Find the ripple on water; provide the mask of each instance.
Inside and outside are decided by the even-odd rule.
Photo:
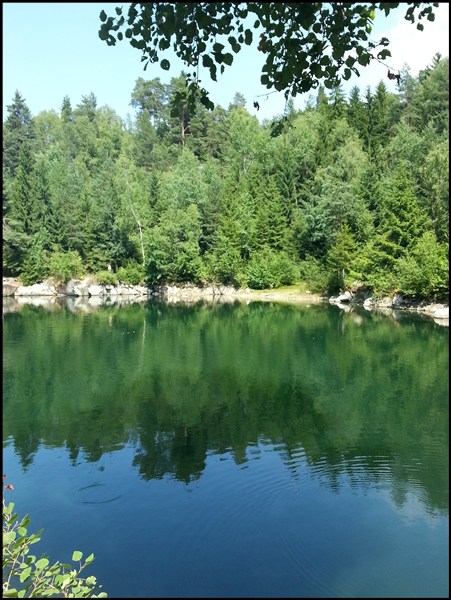
[[[94,483],[77,489],[75,494],[76,502],[82,504],[104,504],[112,502],[122,497],[122,494],[116,494],[107,484],[99,483]]]
[[[191,504],[188,519],[185,513],[172,524],[178,529],[179,552],[203,555],[214,540],[218,542],[220,551],[224,552],[224,556],[233,555],[236,551],[260,536],[265,540],[267,536],[266,526],[268,519],[276,518],[287,494],[293,493],[295,483],[280,466],[280,458],[274,454],[266,453],[264,447],[259,448],[255,445],[246,452],[247,458],[239,464],[235,463],[232,454],[209,457],[225,467],[207,469],[201,492],[197,492],[196,501]],[[259,454],[264,454],[263,459],[258,458]]]

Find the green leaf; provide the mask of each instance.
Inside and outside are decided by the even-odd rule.
[[[160,65],[162,69],[168,71],[170,67],[170,63],[167,59],[163,59],[160,64]]]
[[[170,41],[165,38],[162,38],[159,43],[159,49],[162,50],[168,49],[170,45]]]
[[[13,542],[16,538],[16,533],[15,531],[12,531],[8,532],[3,532],[3,546],[6,546]]]
[[[233,55],[229,53],[227,53],[223,55],[223,61],[225,64],[230,66],[233,62]]]
[[[93,562],[94,558],[94,554],[92,552],[86,559],[85,561],[86,565],[91,564],[89,563]]]
[[[419,23],[417,24],[417,28],[419,31],[423,31],[424,29],[424,28],[423,24]]]
[[[205,96],[201,98],[200,101],[205,107],[205,108],[209,110],[213,110],[214,108],[214,103],[207,97]]]
[[[246,45],[250,45],[252,43],[253,37],[252,31],[246,28],[244,40]]]
[[[202,56],[202,63],[204,67],[212,69],[210,68],[213,66],[214,66],[212,58],[208,55],[206,54]]]
[[[109,34],[108,30],[105,25],[102,25],[98,33],[99,38],[103,41],[106,41],[108,38]]]
[[[316,77],[321,77],[322,69],[321,71],[321,66],[317,63],[312,63],[310,69],[311,69],[311,73]]]
[[[71,576],[68,574],[58,574],[55,578],[55,584],[63,589],[67,586],[71,579]]]
[[[233,51],[236,53],[238,53],[241,47],[234,36],[230,36],[228,39],[229,42]]]
[[[19,578],[21,583],[22,583],[30,577],[31,573],[31,567],[28,567],[22,571]]]
[[[9,598],[10,597],[18,597],[18,593],[17,589],[13,588],[12,588],[5,590],[3,588],[3,597]]]
[[[48,566],[49,562],[50,561],[46,558],[41,558],[41,559],[37,561],[35,565],[37,569],[39,569],[41,570]],[[80,560],[78,559],[73,559],[76,560]],[[80,557],[81,559],[81,556]]]
[[[378,59],[383,60],[387,58],[389,56],[391,56],[391,52],[387,49],[384,49],[380,51],[377,56]]]
[[[106,21],[107,17],[107,16],[104,10],[101,11],[99,16],[101,21],[104,22]]]
[[[358,63],[363,66],[367,66],[369,64],[370,60],[370,56],[366,54],[362,54],[358,59]]]
[[[72,560],[75,561],[80,561],[82,559],[83,553],[79,551],[74,551],[72,556]]]

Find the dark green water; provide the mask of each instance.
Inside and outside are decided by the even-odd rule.
[[[66,306],[52,312],[29,306],[3,317],[3,471],[16,490],[10,493],[19,514],[29,513],[32,531],[44,527],[43,539],[34,549],[56,560],[69,561],[74,548],[96,556],[89,574],[95,574],[110,597],[448,597],[448,449],[448,328],[418,317],[401,315],[398,320],[361,310],[347,315],[334,306],[290,306],[260,303],[183,306],[153,303],[116,308],[102,307],[92,314],[72,313]]]

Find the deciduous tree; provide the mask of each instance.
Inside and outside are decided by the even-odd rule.
[[[376,9],[387,15],[401,3],[299,3],[251,2],[229,3],[206,2],[192,3],[155,2],[151,3],[132,3],[125,15],[122,7],[115,7],[115,16],[109,16],[101,10],[99,37],[110,46],[126,38],[132,46],[141,51],[144,66],[158,62],[163,70],[170,70],[170,61],[160,56],[170,47],[189,69],[189,96],[193,104],[197,96],[208,109],[214,106],[205,89],[200,87],[199,68],[207,69],[212,80],[216,81],[218,69],[222,74],[226,67],[232,65],[235,56],[245,46],[256,45],[266,60],[262,69],[261,82],[266,88],[284,92],[287,99],[291,96],[309,91],[323,81],[327,89],[337,85],[340,79],[348,80],[354,74],[374,60],[383,60],[390,56],[389,41],[386,37],[374,41],[370,38]],[[439,3],[410,3],[406,4],[406,19],[423,29],[422,19],[434,20],[433,7]]]

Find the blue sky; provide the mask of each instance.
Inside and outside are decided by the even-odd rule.
[[[98,38],[99,14],[103,8],[109,16],[120,3],[22,3],[6,2],[2,4],[3,14],[3,118],[17,88],[22,95],[34,116],[45,109],[59,111],[65,94],[69,96],[73,106],[79,103],[82,96],[94,92],[99,106],[108,105],[121,117],[134,116],[134,110],[130,105],[131,93],[138,77],[149,79],[156,77],[167,83],[183,69],[183,64],[170,55],[164,54],[171,62],[170,72],[163,71],[156,63],[143,70],[140,51],[133,49],[125,39],[114,47],[108,46]],[[420,32],[403,18],[406,7],[402,6],[387,17],[376,17],[372,38],[377,38],[386,35],[391,41],[392,58],[385,61],[394,70],[410,65],[413,76],[429,64],[435,52],[449,56],[449,3],[440,3],[435,23],[426,22],[424,31]],[[201,74],[202,84],[209,90],[211,99],[226,109],[237,91],[246,97],[248,110],[261,120],[283,114],[285,100],[282,93],[271,93],[259,83],[263,60],[258,51],[243,46],[243,50],[235,58],[233,64],[216,83],[209,80],[208,73]],[[361,69],[361,78],[356,77],[346,83],[345,92],[355,84],[363,91],[369,84],[373,89],[382,78],[390,91],[396,92],[395,83],[387,79],[387,69],[374,62],[370,67]],[[303,108],[308,95],[295,98],[295,108]],[[260,105],[258,114],[252,103],[257,97]]]

